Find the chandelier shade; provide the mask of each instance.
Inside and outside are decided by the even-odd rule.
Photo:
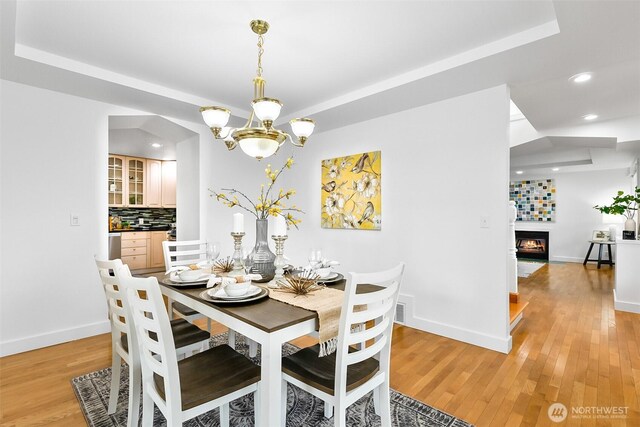
[[[206,124],[211,128],[223,128],[228,122],[230,115],[230,110],[222,107],[208,106],[210,107],[201,107],[200,111]]]
[[[277,119],[280,113],[282,107],[282,103],[276,99],[266,98],[261,98],[253,101],[252,103],[255,114],[259,120],[263,121],[270,121],[272,122]]]
[[[289,122],[292,128],[293,133],[298,137],[303,137],[307,138],[311,135],[315,127],[315,122],[310,119],[300,118],[302,119],[294,119]]]
[[[239,145],[244,153],[257,159],[261,159],[275,154],[287,139],[295,146],[302,147],[314,130],[315,122],[308,118],[292,119],[290,123],[293,133],[297,138],[297,142],[287,133],[273,127],[273,123],[280,115],[283,104],[277,99],[265,97],[264,93],[265,81],[262,77],[262,56],[264,52],[263,46],[264,40],[263,35],[269,30],[269,25],[266,21],[254,20],[250,25],[254,33],[258,35],[258,61],[257,74],[253,81],[254,85],[254,96],[251,113],[245,125],[240,128],[234,128],[226,127],[230,117],[231,113],[227,108],[215,106],[200,107],[204,121],[211,130],[216,139],[222,139],[229,150],[233,150]],[[258,123],[254,127],[254,117]]]

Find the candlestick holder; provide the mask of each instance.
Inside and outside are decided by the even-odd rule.
[[[286,266],[286,262],[284,258],[284,243],[288,236],[284,235],[277,236],[273,235],[271,236],[275,243],[276,251],[276,257],[274,261],[275,271],[275,276],[272,282],[273,287],[278,287],[277,282],[278,280],[283,278],[284,272],[284,266]]]
[[[234,252],[232,256],[233,262],[233,271],[228,274],[231,276],[235,276],[244,275],[244,257],[242,249],[242,240],[245,234],[244,232],[231,232],[231,236],[233,237],[234,241]]]

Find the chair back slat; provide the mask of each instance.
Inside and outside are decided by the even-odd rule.
[[[398,282],[392,282],[389,286],[382,290],[376,292],[357,294],[353,296],[353,303],[355,306],[360,305],[365,305],[381,301],[381,300],[392,299],[396,291],[398,286]]]
[[[180,382],[175,349],[175,344],[168,316],[158,282],[155,277],[143,278],[122,278],[122,285],[125,291],[125,306],[129,307],[140,350],[140,357],[144,387],[153,389],[159,395],[154,382],[154,373],[162,377],[164,382],[165,402],[170,402],[177,412],[181,406]],[[153,332],[154,336],[150,336]]]
[[[388,337],[386,335],[382,335],[375,343],[370,346],[363,349],[355,352],[349,353],[345,356],[346,364],[351,365],[373,357],[379,353],[386,345],[388,341]]]
[[[206,242],[199,240],[192,240],[188,241],[162,241],[166,272],[169,271],[172,267],[197,263],[206,259]]]
[[[365,309],[361,311],[353,312],[351,318],[352,324],[364,323],[368,321],[377,319],[380,317],[385,315],[395,305],[395,301],[391,297],[376,303],[372,302],[367,305],[373,307]]]
[[[345,290],[345,297],[341,313],[336,360],[335,385],[334,396],[345,396],[346,392],[348,366],[370,358],[378,358],[380,371],[388,375],[389,368],[391,342],[393,327],[393,321],[401,282],[404,270],[404,264],[402,263],[395,267],[378,273],[349,273]],[[382,288],[371,292],[356,294],[357,287],[362,284],[378,285]],[[368,329],[363,329],[367,322],[374,320],[375,324]],[[374,343],[367,347],[363,344],[374,339]],[[360,348],[349,347],[358,343],[363,343]]]
[[[364,329],[358,332],[353,332],[347,335],[346,338],[348,345],[352,345],[362,343],[370,340],[375,338],[384,333],[391,319],[385,318],[379,323],[367,329]]]
[[[128,348],[130,349],[135,346],[135,340],[132,336],[128,321],[129,314],[125,308],[122,300],[123,298],[120,282],[123,277],[131,277],[130,269],[122,263],[120,259],[104,261],[95,259],[96,264],[105,294],[112,333],[112,340],[122,353],[127,354],[120,341],[121,333],[127,334]]]

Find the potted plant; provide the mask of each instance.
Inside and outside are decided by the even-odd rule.
[[[624,191],[618,191],[616,196],[613,197],[613,203],[606,206],[595,205],[594,208],[602,213],[614,215],[621,215],[627,218],[624,230],[636,232],[636,223],[634,219],[636,211],[640,208],[640,187],[636,187],[634,192],[625,195]]]

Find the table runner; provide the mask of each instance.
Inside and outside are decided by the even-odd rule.
[[[336,351],[342,305],[344,300],[344,291],[332,288],[325,287],[306,295],[297,295],[276,289],[271,289],[269,293],[269,297],[281,302],[316,312],[319,319],[319,337],[320,351],[319,356],[322,357],[331,354]]]

